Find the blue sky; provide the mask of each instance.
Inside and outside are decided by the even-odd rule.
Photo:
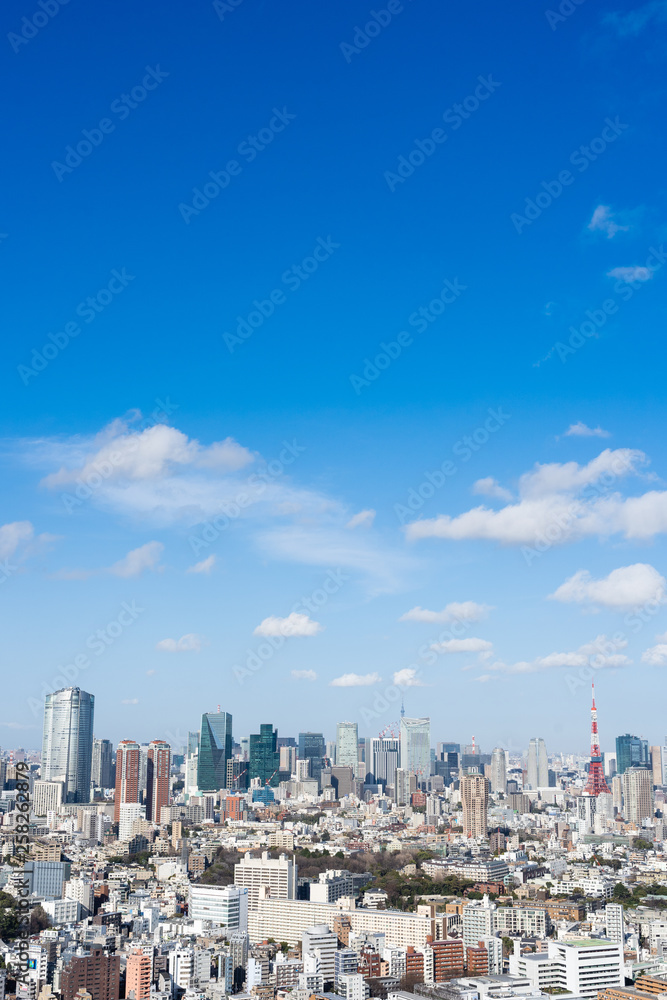
[[[353,719],[370,735],[397,719],[401,696],[409,714],[431,714],[434,738],[518,748],[540,734],[551,749],[586,750],[590,677],[595,676],[603,749],[625,730],[661,743],[666,734],[662,706],[665,680],[667,615],[662,600],[667,515],[664,382],[664,63],[667,4],[584,3],[451,6],[418,0],[388,6],[203,2],[186,11],[176,4],[38,5],[11,0],[3,6],[5,125],[2,231],[1,512],[3,697],[0,743],[38,745],[42,694],[65,676],[95,694],[97,736],[178,741],[217,703],[232,713],[237,737],[270,720],[287,736],[309,727],[333,737],[336,720]]]

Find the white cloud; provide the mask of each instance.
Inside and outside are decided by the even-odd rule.
[[[300,680],[315,681],[318,675],[314,670],[291,670],[291,677],[296,680]]]
[[[156,674],[157,671],[154,669],[150,669],[146,671],[146,675],[148,676],[152,676]]]
[[[129,552],[125,557],[114,564],[109,568],[108,572],[114,575],[126,578],[138,576],[147,570],[155,571],[161,568],[158,564],[164,548],[162,543],[153,541]]]
[[[194,551],[209,554],[204,544],[227,530],[239,532],[247,525],[251,543],[264,561],[268,558],[354,572],[364,578],[370,593],[393,592],[404,585],[405,578],[418,561],[405,553],[403,546],[383,540],[373,527],[371,510],[363,510],[350,519],[349,505],[319,490],[301,487],[293,479],[303,447],[296,440],[284,441],[270,462],[230,438],[208,446],[165,424],[142,430],[136,426],[137,412],[112,422],[95,436],[39,439],[18,442],[16,452],[22,462],[42,471],[42,486],[70,498],[76,506],[85,502],[111,514],[162,529],[177,525],[189,531]],[[360,530],[347,530],[346,525],[356,525]]]
[[[79,460],[70,465],[62,465],[58,471],[45,477],[42,484],[50,489],[74,486],[80,479],[94,490],[99,479],[107,483],[161,479],[184,467],[199,469],[215,469],[222,472],[239,470],[253,461],[253,455],[231,438],[205,446],[174,428],[164,424],[157,424],[141,431],[133,430],[130,422],[121,420],[113,423],[89,443],[81,442],[78,455],[71,455],[70,459]]]
[[[367,527],[372,526],[376,515],[376,511],[372,509],[366,509],[368,510],[363,510],[352,517],[347,523],[345,527],[349,529],[353,529],[360,526]]]
[[[477,480],[473,485],[472,490],[473,494],[486,496],[507,501],[513,498],[512,493],[500,485],[494,477],[488,477]]]
[[[361,675],[356,673],[348,673],[336,678],[330,682],[330,686],[337,687],[354,687],[371,686],[381,682],[381,677],[376,671],[365,675]]]
[[[628,231],[630,227],[617,224],[614,220],[613,214],[609,206],[599,205],[594,211],[592,218],[588,225],[588,229],[592,231],[600,231],[605,233],[608,239],[612,238],[619,232]]]
[[[412,668],[404,668],[393,673],[393,685],[400,687],[422,687],[426,685],[417,677],[417,671]]]
[[[471,637],[462,639],[453,639],[431,644],[430,648],[437,652],[442,654],[469,653],[481,653],[490,651],[493,647],[491,642],[480,638]]]
[[[496,661],[487,665],[486,670],[514,675],[541,672],[552,669],[568,668],[575,669],[586,667],[597,669],[611,669],[627,667],[632,661],[624,654],[617,651],[627,647],[627,640],[621,637],[613,639],[601,634],[591,641],[570,652],[554,652],[530,661],[520,661],[510,664],[500,661]]]
[[[127,705],[136,705],[140,702],[139,701],[136,697],[132,699],[123,699],[120,704]]]
[[[549,598],[566,603],[590,604],[618,611],[624,611],[644,604],[650,600],[658,600],[665,604],[665,589],[667,585],[664,577],[650,564],[639,563],[615,569],[606,577],[599,579],[593,579],[587,570],[580,570],[562,584]]]
[[[95,570],[79,569],[62,569],[51,575],[53,579],[64,580],[85,580],[97,575],[109,574],[125,578],[138,577],[145,571],[161,572],[163,567],[158,563],[165,546],[161,543],[153,541],[131,551],[124,557],[111,566]]]
[[[30,521],[22,521],[20,522],[13,522],[0,526],[0,559],[4,560],[12,557],[15,553],[21,544],[32,541],[34,534],[34,528]]]
[[[519,500],[497,511],[481,506],[455,516],[443,515],[413,522],[405,528],[408,540],[433,537],[454,540],[481,539],[512,545],[541,545],[541,552],[552,546],[593,536],[605,538],[619,533],[626,538],[647,540],[667,531],[667,492],[654,490],[636,497],[623,497],[618,490],[621,479],[636,474],[647,459],[643,452],[630,449],[607,449],[584,466],[574,462],[537,465],[519,479]]]
[[[193,573],[196,574],[207,574],[211,572],[216,562],[216,556],[213,554],[203,560],[187,568],[186,572],[189,574]]]
[[[658,643],[644,651],[641,658],[643,662],[653,666],[667,666],[667,633],[663,634],[657,635]]]
[[[470,601],[464,602],[450,602],[442,611],[432,611],[416,606],[400,617],[398,621],[409,621],[433,624],[440,624],[458,621],[476,622],[484,618],[492,608],[490,606]]]
[[[581,421],[571,425],[564,433],[564,437],[571,436],[596,437],[603,438],[607,438],[611,436],[609,431],[604,430],[599,426],[595,428],[591,428]]]
[[[203,637],[194,633],[190,633],[184,635],[177,640],[172,638],[167,638],[159,641],[156,645],[156,649],[162,651],[171,653],[190,652],[200,652],[202,647]]]
[[[624,283],[645,282],[652,278],[653,272],[647,267],[634,265],[636,266],[617,267],[607,272],[607,276],[623,281]]]
[[[285,618],[274,616],[267,617],[254,630],[255,635],[270,637],[282,636],[286,638],[297,637],[308,637],[316,635],[323,630],[324,626],[317,622],[310,619],[307,614],[293,612]]]

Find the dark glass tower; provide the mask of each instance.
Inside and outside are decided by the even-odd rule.
[[[616,738],[616,768],[618,775],[622,774],[629,768],[635,766],[646,767],[650,766],[649,757],[648,741],[629,734],[625,734]]]
[[[248,775],[249,779],[259,778],[262,784],[277,787],[280,780],[279,770],[280,764],[280,752],[277,746],[277,732],[271,724],[261,724],[259,734],[251,734],[249,740],[249,762]]]
[[[301,759],[308,759],[310,762],[310,776],[321,784],[321,775],[326,746],[323,734],[319,733],[306,732],[299,734],[298,757]]]
[[[232,756],[232,715],[224,712],[217,713],[206,713],[202,716],[197,773],[197,785],[199,791],[214,791],[227,787],[227,762]]]

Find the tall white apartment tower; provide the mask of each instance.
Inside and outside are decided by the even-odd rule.
[[[336,756],[336,762],[337,766],[343,766],[352,767],[356,776],[358,769],[358,724],[355,722],[338,722],[337,727]]]
[[[492,793],[506,793],[507,781],[506,755],[504,749],[497,747],[492,752],[490,766],[489,779],[490,777],[490,789]]]
[[[545,742],[542,738],[531,738],[528,751],[527,774],[527,779],[529,787],[533,789],[548,787],[549,782],[548,773],[548,763],[547,750]]]
[[[43,781],[62,781],[64,786],[64,801],[70,803],[90,801],[93,736],[94,696],[77,687],[71,687],[47,694],[45,698],[42,752],[42,764],[41,777]]]

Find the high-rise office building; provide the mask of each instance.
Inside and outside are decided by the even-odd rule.
[[[50,782],[38,780],[34,782],[32,807],[34,812],[37,816],[46,816],[49,811],[55,811],[59,809],[63,799],[63,783],[58,781]]]
[[[336,766],[343,766],[352,767],[356,775],[358,762],[358,724],[355,722],[339,722],[337,726],[336,753]]]
[[[400,723],[400,768],[416,775],[419,782],[424,783],[429,778],[431,767],[430,732],[430,718],[415,719],[402,717]]]
[[[280,752],[277,746],[277,732],[271,724],[260,724],[260,734],[251,734],[249,740],[249,760],[248,775],[249,779],[258,778],[261,784],[277,787],[280,780],[279,774],[280,770]]]
[[[92,766],[91,779],[93,786],[101,788],[111,788],[114,786],[113,771],[113,745],[110,740],[93,738],[92,757]]]
[[[318,781],[318,785],[321,785],[321,775],[325,753],[325,741],[322,733],[301,732],[298,738],[298,755],[299,759],[311,761],[309,769],[310,777]]]
[[[77,687],[71,687],[47,694],[45,698],[42,752],[42,781],[63,781],[65,802],[90,802],[90,794],[93,736],[94,696]]]
[[[268,851],[264,851],[259,859],[246,853],[242,856],[241,861],[234,866],[234,885],[245,888],[248,893],[248,906],[250,910],[257,910],[260,900],[266,898],[284,900],[295,900],[297,895],[297,865],[285,854],[281,854],[277,859],[269,857]]]
[[[226,787],[227,777],[227,762],[232,756],[232,715],[223,711],[215,713],[204,713],[202,717],[198,759],[197,781],[199,792],[216,791]]]
[[[492,751],[489,768],[490,788],[491,792],[496,794],[500,793],[505,794],[507,785],[506,753],[504,749],[497,747]]]
[[[527,774],[527,784],[532,789],[549,787],[548,760],[546,745],[544,740],[540,738],[531,738],[528,751]]]
[[[149,744],[148,751],[146,796],[146,819],[156,823],[161,823],[161,808],[169,805],[170,772],[171,768],[171,746],[163,740],[154,740]]]
[[[664,761],[665,759],[665,748],[661,746],[650,746],[650,758],[653,775],[653,784],[659,786],[665,783]]]
[[[641,826],[642,820],[652,818],[654,814],[652,770],[647,767],[632,766],[626,769],[622,774],[624,807],[623,814],[626,821]]]
[[[647,767],[650,765],[649,756],[648,741],[629,734],[625,734],[616,738],[616,767],[617,773],[621,775],[629,768],[634,766]]]
[[[140,746],[136,741],[124,740],[118,744],[116,752],[116,775],[114,809],[114,822],[119,823],[121,812],[121,805],[140,803],[144,789],[140,785]]]
[[[486,777],[478,773],[461,774],[460,781],[460,789],[463,808],[463,832],[465,836],[478,837],[486,837],[488,824],[487,819],[489,788],[489,782]]]
[[[400,743],[396,737],[373,737],[366,740],[366,754],[367,758],[365,780],[367,784],[381,785],[384,789],[387,785],[395,787],[396,771],[399,763]]]

